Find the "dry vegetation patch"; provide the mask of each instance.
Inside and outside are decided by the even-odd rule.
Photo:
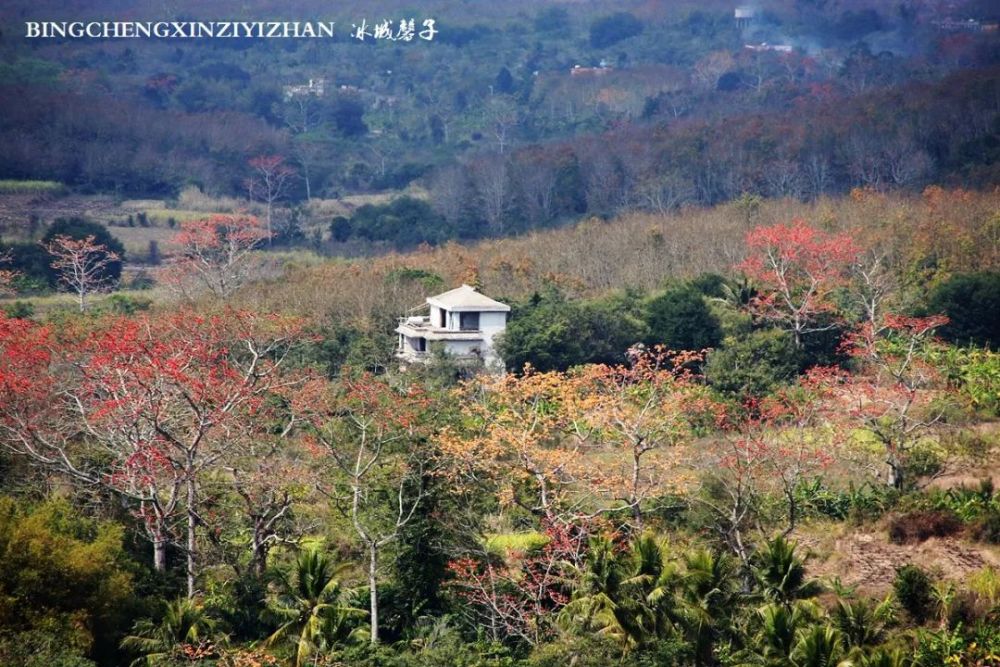
[[[856,585],[876,596],[890,590],[898,568],[910,562],[949,580],[961,580],[986,566],[1000,567],[1000,548],[966,542],[954,537],[932,537],[918,544],[893,544],[884,530],[873,531],[871,527],[856,529],[844,524],[821,523],[800,529],[794,537],[816,556],[808,562],[811,575],[829,579],[838,578],[846,585]]]

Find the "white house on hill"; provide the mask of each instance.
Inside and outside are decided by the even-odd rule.
[[[426,304],[413,310],[429,309],[429,314],[403,317],[395,331],[399,334],[397,356],[404,365],[411,363],[423,363],[430,360],[432,348],[440,344],[446,354],[459,360],[471,360],[482,359],[488,369],[502,370],[502,363],[494,349],[494,337],[505,330],[510,307],[481,294],[474,287],[464,284],[457,288],[426,299]]]

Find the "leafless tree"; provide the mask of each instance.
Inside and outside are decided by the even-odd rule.
[[[61,235],[43,246],[53,258],[51,265],[59,275],[60,281],[77,295],[80,313],[86,311],[88,295],[110,289],[115,281],[108,273],[111,266],[120,261],[119,256],[101,244],[97,243],[93,234],[83,239],[76,239]]]
[[[830,164],[825,154],[818,152],[814,152],[806,159],[805,166],[805,176],[809,188],[813,197],[819,197],[825,194],[831,183]]]
[[[302,402],[316,442],[327,451],[333,466],[333,476],[323,475],[317,478],[316,487],[319,492],[332,500],[349,520],[368,554],[368,577],[370,604],[371,644],[380,642],[379,600],[377,588],[380,558],[384,548],[397,539],[401,531],[413,518],[425,495],[423,478],[430,465],[430,460],[420,446],[413,446],[415,414],[407,398],[387,386],[366,377],[348,384],[346,395],[328,402],[329,394],[322,393]]]
[[[251,200],[256,199],[266,204],[266,224],[268,243],[272,237],[272,215],[274,203],[285,196],[295,170],[287,164],[282,156],[274,155],[261,155],[251,159],[249,163],[254,172],[247,182],[248,195]]]
[[[803,190],[803,181],[801,171],[798,163],[790,159],[781,159],[772,162],[768,165],[765,174],[765,178],[771,195],[775,197],[787,197],[800,198]]]
[[[495,95],[488,100],[484,113],[487,130],[494,136],[499,154],[503,155],[513,138],[513,134],[520,121],[520,116],[516,103],[509,96]]]
[[[519,189],[522,196],[525,210],[531,222],[537,225],[552,219],[554,212],[554,206],[558,173],[557,168],[547,161],[528,159],[518,162],[518,179]]]
[[[312,175],[313,167],[324,154],[331,152],[330,147],[325,143],[305,137],[297,137],[294,143],[293,152],[294,158],[301,172],[301,176],[305,185],[307,202],[312,200]]]
[[[881,189],[884,183],[883,164],[880,153],[880,142],[878,138],[866,132],[855,131],[851,133],[843,145],[843,149],[850,174],[856,186],[869,187],[875,189]]]
[[[450,223],[455,224],[464,216],[470,196],[470,189],[468,169],[464,166],[454,166],[441,169],[434,174],[431,184],[431,203],[434,209]]]
[[[666,214],[674,211],[684,204],[692,200],[694,193],[694,187],[690,180],[675,170],[670,172],[659,174],[649,178],[641,184],[638,194],[643,208],[661,214]]]
[[[487,224],[492,232],[499,235],[504,233],[506,220],[513,202],[510,166],[506,157],[498,156],[483,157],[473,165],[473,178],[482,212]]]
[[[894,185],[901,186],[909,185],[925,177],[933,168],[933,159],[910,138],[895,139],[897,140],[888,139],[883,153],[887,175]]]
[[[319,122],[319,115],[316,98],[312,95],[295,95],[285,101],[283,109],[283,120],[294,135],[305,134],[315,129]]]

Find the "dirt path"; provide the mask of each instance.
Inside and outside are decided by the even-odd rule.
[[[828,579],[839,577],[844,584],[856,585],[870,593],[882,594],[891,588],[898,567],[912,563],[946,579],[957,580],[988,565],[1000,568],[1000,548],[951,538],[932,538],[920,544],[900,545],[889,543],[885,531],[871,532],[862,531],[822,537],[805,534],[796,537],[801,545],[814,553],[808,564],[812,575]]]

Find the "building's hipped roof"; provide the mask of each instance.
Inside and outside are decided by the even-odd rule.
[[[464,311],[477,311],[510,312],[510,306],[494,300],[478,292],[474,287],[464,284],[459,287],[438,295],[426,298],[429,304],[451,311],[459,312]]]

